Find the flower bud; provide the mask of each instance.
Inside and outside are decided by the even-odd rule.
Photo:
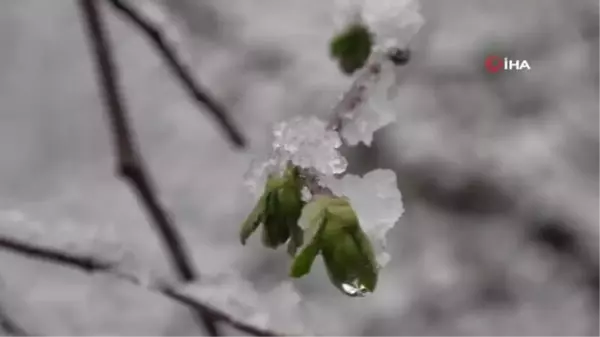
[[[329,198],[325,203],[321,200],[314,202],[320,202],[322,206],[319,215],[313,218],[312,228],[318,228],[310,243],[297,256],[292,265],[290,273],[291,277],[300,277],[308,273],[314,260],[319,253],[322,255],[329,277],[332,283],[345,294],[351,296],[362,296],[366,293],[374,291],[378,277],[378,268],[370,241],[360,227],[357,216],[346,198]]]
[[[302,199],[301,191],[303,185],[300,176],[299,171],[297,167],[289,166],[281,177],[271,176],[267,181],[264,192],[257,204],[242,226],[240,232],[240,241],[244,245],[249,237],[261,224],[263,225],[262,240],[264,246],[275,249],[289,240],[288,250],[292,255],[295,254],[296,248],[302,245],[302,230],[298,227],[297,223],[305,203]]]
[[[359,23],[355,23],[348,26],[345,30],[334,37],[330,44],[330,55],[337,60],[341,69],[345,74],[350,75],[354,73],[357,70],[362,68],[370,56],[372,47],[372,37],[368,28],[364,25]]]

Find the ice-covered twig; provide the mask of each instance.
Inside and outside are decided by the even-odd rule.
[[[332,111],[328,127],[328,129],[334,130],[340,132],[343,127],[344,119],[346,112],[353,110],[360,104],[364,102],[365,98],[365,92],[368,84],[377,81],[381,73],[381,59],[374,59],[367,64],[360,72],[357,78],[353,82],[349,90],[344,93],[340,101],[335,106]]]
[[[98,6],[100,2],[96,0],[79,0],[79,5],[89,40],[94,56],[106,111],[113,140],[114,152],[118,160],[117,174],[130,184],[142,204],[146,209],[166,247],[172,262],[175,266],[179,279],[184,282],[191,282],[197,279],[198,275],[181,238],[175,226],[166,211],[161,205],[134,140],[120,92],[117,70],[112,57],[111,48],[99,10]],[[201,312],[199,318],[209,334],[213,336],[220,335],[217,327],[213,319]]]
[[[178,57],[176,52],[167,42],[160,30],[149,20],[142,15],[125,0],[109,0],[109,3],[120,13],[142,32],[152,42],[154,47],[164,59],[176,78],[180,81],[190,96],[198,103],[204,106],[213,116],[227,135],[233,144],[241,148],[245,147],[246,141],[241,132],[226,112],[224,107],[211,96],[206,88],[202,88],[200,84],[193,78],[190,71]]]

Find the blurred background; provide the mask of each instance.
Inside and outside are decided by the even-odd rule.
[[[140,32],[106,6],[102,9],[107,19],[128,105],[144,155],[165,203],[183,234],[204,279],[204,294],[232,310],[269,312],[264,324],[286,333],[350,335],[598,335],[599,113],[598,1],[589,0],[422,0],[422,14],[427,22],[411,44],[413,56],[396,100],[397,122],[377,132],[372,146],[343,149],[350,161],[350,173],[361,174],[378,167],[396,171],[406,213],[388,235],[391,263],[382,271],[377,292],[362,299],[345,297],[329,284],[320,260],[307,278],[291,282],[287,279],[288,261],[284,253],[265,250],[254,237],[246,248],[239,245],[237,230],[256,200],[243,187],[243,176],[253,158],[266,154],[271,124],[291,116],[312,114],[324,117],[351,82],[328,57],[327,44],[333,30],[333,0],[172,0],[159,3],[141,0],[134,3],[156,18],[192,66],[195,76],[226,106],[251,143],[247,150],[234,150],[210,117],[194,105]],[[90,53],[74,0],[2,0],[0,6],[0,234],[41,245],[118,261],[124,270],[149,278],[170,278],[173,274],[160,243],[130,189],[113,175],[114,163]],[[144,289],[106,275],[92,274],[0,250],[0,310],[33,335],[196,335],[202,333],[185,307]],[[531,71],[486,74],[482,62],[489,53],[529,61]]]

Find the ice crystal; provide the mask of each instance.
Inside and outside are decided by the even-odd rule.
[[[290,160],[294,164],[303,168],[311,168],[324,175],[330,175],[342,173],[346,170],[347,165],[347,161],[337,150],[342,144],[338,134],[335,131],[327,130],[327,124],[316,117],[312,116],[307,118],[301,117],[297,117],[287,122],[282,122],[275,126],[273,133],[275,138],[273,142],[274,149],[281,154],[281,160],[286,161]]]
[[[337,151],[342,142],[337,132],[327,129],[327,124],[315,116],[309,117],[296,117],[288,121],[282,122],[274,126],[273,135],[272,150],[268,159],[264,161],[257,161],[253,162],[249,171],[246,176],[246,183],[251,189],[262,188],[268,175],[274,173],[281,173],[285,168],[288,162],[303,168],[310,169],[321,175],[332,175],[344,172],[347,166],[347,160]]]

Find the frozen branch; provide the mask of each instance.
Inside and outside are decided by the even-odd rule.
[[[224,107],[220,104],[209,94],[207,89],[203,88],[195,81],[190,72],[179,58],[174,50],[167,42],[160,30],[149,20],[142,15],[125,0],[109,0],[109,3],[144,34],[148,37],[153,44],[155,49],[159,52],[175,76],[182,84],[186,90],[195,101],[208,109],[232,142],[238,147],[244,147],[246,142],[242,134],[228,115]]]
[[[136,192],[140,202],[145,208],[164,244],[176,269],[179,279],[184,282],[192,282],[197,278],[197,274],[181,239],[172,221],[160,203],[134,140],[118,85],[117,72],[110,49],[110,45],[98,7],[99,1],[95,0],[79,0],[79,4],[86,27],[89,40],[95,60],[97,72],[104,100],[107,118],[110,126],[113,140],[114,152],[118,161],[117,174],[130,184],[131,188]],[[214,336],[219,335],[218,329],[212,318],[202,313],[199,318],[210,335]]]
[[[330,117],[330,121],[328,127],[330,129],[340,132],[343,127],[344,117],[347,112],[354,109],[366,99],[365,92],[367,84],[377,80],[381,72],[381,61],[376,59],[372,61],[362,69],[361,69],[359,74],[350,87],[348,91],[344,93],[340,101],[334,107]]]
[[[66,252],[52,248],[40,247],[26,242],[0,237],[0,249],[5,249],[9,251],[29,258],[41,260],[52,263],[78,269],[90,273],[98,272],[103,273],[110,274],[121,280],[133,283],[138,286],[143,286],[134,275],[130,275],[117,269],[117,263],[103,260],[99,258],[80,255]],[[145,289],[165,296],[189,308],[193,311],[209,318],[213,323],[220,322],[225,323],[238,330],[255,336],[282,336],[284,335],[266,329],[262,329],[237,320],[233,318],[226,313],[214,308],[195,299],[180,293],[167,286],[145,285]],[[6,316],[0,308],[0,327],[15,336],[27,336],[24,330]]]
[[[351,85],[348,91],[345,92],[340,100],[333,109],[328,128],[340,132],[343,127],[345,116],[351,111],[357,108],[357,106],[365,102],[367,93],[366,90],[369,85],[378,81],[382,74],[382,62],[387,61],[391,61],[396,67],[404,66],[410,61],[411,53],[409,49],[391,48],[384,53],[377,55],[370,60],[368,64],[363,67],[356,78]]]

